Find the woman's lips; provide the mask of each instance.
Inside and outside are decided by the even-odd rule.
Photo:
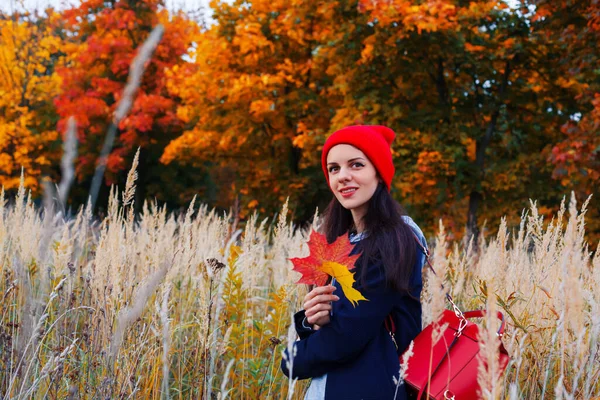
[[[347,198],[351,197],[355,194],[358,189],[356,188],[350,188],[354,190],[346,191],[340,191],[342,197]],[[344,190],[346,190],[345,188]]]

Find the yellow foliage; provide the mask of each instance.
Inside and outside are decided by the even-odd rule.
[[[475,140],[471,138],[467,138],[466,140],[467,156],[470,161],[474,161],[476,158],[476,142]]]
[[[31,181],[31,188],[34,192],[39,189],[38,179],[43,173],[45,167],[58,160],[60,154],[53,154],[48,151],[48,145],[58,139],[58,132],[54,129],[52,120],[46,122],[44,112],[52,103],[53,97],[58,93],[60,81],[54,70],[62,61],[51,61],[51,55],[57,53],[61,44],[58,36],[53,34],[50,26],[38,25],[28,21],[15,21],[8,19],[0,21],[0,154],[0,184],[8,189],[18,188],[22,167]]]

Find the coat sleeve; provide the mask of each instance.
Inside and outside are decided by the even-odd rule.
[[[292,377],[302,379],[320,376],[340,365],[345,363],[356,357],[374,337],[378,334],[387,315],[391,312],[393,304],[393,294],[385,289],[385,275],[381,264],[376,264],[369,267],[365,281],[365,285],[357,288],[369,301],[359,301],[355,307],[347,300],[338,284],[335,292],[340,298],[336,306],[330,323],[305,338],[295,342],[293,358],[286,352],[281,365],[283,371],[288,377],[290,373],[285,360],[292,359]],[[361,272],[357,271],[356,276]]]
[[[305,310],[302,310],[294,314],[294,323],[296,331],[298,335],[301,340],[306,338],[317,331],[306,321]]]

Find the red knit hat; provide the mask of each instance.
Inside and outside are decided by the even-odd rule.
[[[391,181],[395,172],[395,168],[392,161],[391,145],[395,137],[394,131],[384,126],[374,125],[357,125],[346,127],[335,132],[326,140],[322,152],[322,168],[329,185],[329,176],[327,168],[327,154],[332,147],[339,144],[349,144],[361,150],[373,164],[379,175],[385,183],[389,192],[391,185]]]

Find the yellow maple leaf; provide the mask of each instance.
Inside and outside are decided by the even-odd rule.
[[[353,285],[355,281],[354,276],[354,272],[349,271],[347,267],[336,262],[324,262],[319,269],[336,279],[339,283],[347,299],[351,302],[355,307],[359,300],[363,300],[368,301],[359,291],[353,288]]]

